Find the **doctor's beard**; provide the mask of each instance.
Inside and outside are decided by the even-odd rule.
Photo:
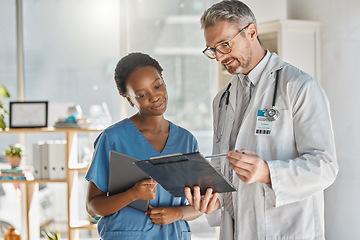
[[[248,69],[249,66],[251,61],[250,61],[251,59],[250,58],[246,60],[244,58],[243,61],[241,61],[237,58],[230,58],[223,60],[221,63],[229,73],[234,75],[235,74],[244,73],[245,70]],[[224,64],[226,63],[232,60],[232,59],[236,60],[237,63],[236,66],[228,66]]]

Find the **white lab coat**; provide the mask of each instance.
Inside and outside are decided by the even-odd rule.
[[[255,152],[268,163],[271,177],[271,185],[261,183],[245,184],[234,174],[232,181],[239,190],[233,194],[235,215],[234,232],[231,219],[224,207],[207,216],[210,226],[220,226],[220,239],[224,240],[239,239],[249,240],[264,239],[324,239],[324,201],[323,190],[330,186],[334,181],[338,171],[332,126],[329,110],[328,98],[316,80],[307,74],[280,59],[276,54],[272,53],[259,82],[255,87],[254,92],[246,112],[237,138],[236,149],[244,148]],[[214,137],[213,154],[222,153],[229,151],[229,139],[235,116],[236,92],[238,80],[236,76],[231,79],[230,102],[225,116],[226,122],[223,135],[220,142],[216,144],[216,136],[218,125],[219,104],[220,98],[227,86],[218,93],[213,102],[214,120]],[[281,112],[279,117],[273,124],[271,136],[255,136],[255,131],[257,111],[271,107],[275,83],[275,72],[280,68],[276,102],[275,107]],[[212,162],[227,178],[229,175],[229,164],[224,156],[223,158],[213,158]],[[219,195],[223,206],[223,196]]]

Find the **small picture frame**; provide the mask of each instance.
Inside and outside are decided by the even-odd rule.
[[[22,102],[10,102],[10,109],[9,128],[39,128],[48,126],[48,101],[26,101]]]

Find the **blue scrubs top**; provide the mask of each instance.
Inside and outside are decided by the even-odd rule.
[[[165,147],[161,153],[156,150],[142,134],[131,120],[127,118],[105,129],[96,139],[94,145],[95,149],[92,162],[85,178],[89,181],[92,181],[102,192],[108,192],[109,164],[109,151],[114,150],[141,160],[146,160],[152,157],[177,153],[189,153],[198,151],[198,145],[194,136],[188,131],[170,122],[170,130],[168,139]],[[139,239],[143,240],[162,239],[162,240],[191,239],[191,233],[189,225],[186,221],[180,220],[164,226],[155,225],[151,220],[150,217],[143,212],[127,206],[112,215],[102,217],[98,223],[98,230],[99,234],[102,239],[129,239],[134,240]],[[155,199],[150,201],[150,205],[154,207],[165,206],[181,206],[186,205],[186,198],[174,197],[161,186],[158,184]]]

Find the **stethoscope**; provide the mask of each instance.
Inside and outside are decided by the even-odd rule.
[[[277,91],[278,86],[279,72],[282,69],[278,69],[276,72],[275,85],[273,96],[272,107],[269,109],[265,109],[265,113],[264,113],[267,120],[272,122],[278,119],[280,112],[275,108]],[[220,110],[219,115],[219,119],[218,123],[220,126],[220,121],[221,111],[223,103],[224,98],[225,100],[225,113],[227,110],[227,108],[229,104],[230,92],[231,83],[229,83],[224,93],[221,95],[219,103],[219,108]],[[221,139],[225,126],[225,121],[222,125],[221,130],[219,134],[217,134],[218,138],[217,142],[219,142]]]
[[[280,114],[279,112],[275,107],[277,91],[278,84],[279,72],[282,69],[278,69],[276,72],[275,86],[274,90],[273,97],[272,107],[270,109],[266,109],[265,111],[265,115],[268,120],[272,122],[273,121],[277,120]]]

